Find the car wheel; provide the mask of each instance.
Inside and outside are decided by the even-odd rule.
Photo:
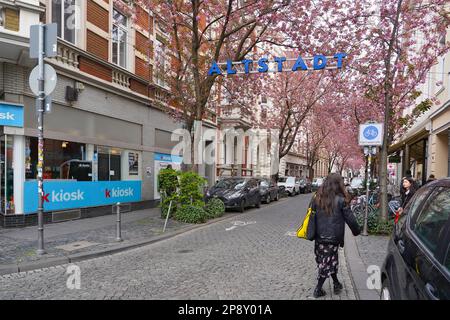
[[[272,201],[271,200],[270,192],[267,196],[266,200],[266,204],[268,204]]]
[[[261,197],[259,197],[255,206],[256,208],[260,208],[261,206]]]
[[[240,202],[239,208],[239,212],[243,213],[245,210],[245,201],[243,198]]]
[[[380,297],[380,300],[392,300],[392,298],[391,293],[389,280],[387,278],[383,281],[382,285]]]

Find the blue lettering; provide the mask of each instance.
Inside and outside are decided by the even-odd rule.
[[[258,69],[258,72],[262,72],[261,73],[269,71],[268,70],[268,64],[267,66],[268,59],[266,58],[262,58],[258,61],[258,65],[261,67]]]
[[[323,69],[326,67],[327,61],[326,57],[322,55],[315,55],[313,61],[313,66],[314,70],[318,70]]]
[[[275,56],[274,61],[278,63],[278,72],[282,72],[282,65],[285,60],[286,62],[286,58],[284,57],[276,57]]]
[[[342,59],[346,57],[347,55],[344,53],[338,53],[334,55],[334,58],[338,59],[337,60],[337,67],[338,69],[342,68]]]
[[[215,75],[213,74],[222,75],[222,73],[219,67],[215,61],[214,62],[213,60],[212,65],[208,72],[208,76]]]
[[[248,59],[242,61],[242,62],[244,65],[244,69],[246,74],[250,73],[249,72],[249,65],[252,64],[253,61],[251,60],[246,60]]]
[[[236,70],[232,69],[232,62],[231,60],[227,60],[227,74],[236,74]]]
[[[294,65],[292,68],[292,71],[297,71],[300,67],[302,70],[306,70],[308,69],[302,58],[299,56]]]

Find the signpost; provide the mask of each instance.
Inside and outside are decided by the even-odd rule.
[[[376,123],[371,122],[360,125],[359,136],[359,145],[364,147],[364,154],[368,159],[368,164],[366,184],[366,204],[364,221],[364,225],[362,235],[367,236],[368,234],[368,224],[367,226],[368,218],[369,197],[371,166],[372,155],[373,157],[377,151],[377,146],[381,146],[383,139],[383,123]]]
[[[31,26],[30,31],[30,58],[38,58],[38,66],[34,69],[30,75],[29,82],[33,92],[37,96],[36,105],[38,121],[38,162],[37,167],[38,177],[38,247],[37,254],[41,255],[45,254],[44,243],[44,228],[43,205],[43,196],[44,196],[43,181],[44,145],[43,132],[44,118],[45,111],[49,112],[51,109],[51,99],[49,95],[55,89],[57,78],[53,68],[44,64],[44,57],[53,57],[57,55],[57,24],[41,24]]]

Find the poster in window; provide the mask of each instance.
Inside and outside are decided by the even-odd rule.
[[[129,153],[129,175],[138,175],[138,153],[130,152]]]

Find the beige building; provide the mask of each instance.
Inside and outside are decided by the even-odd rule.
[[[418,118],[413,127],[390,147],[390,158],[392,163],[397,163],[395,166],[396,170],[392,174],[398,182],[405,175],[407,170],[411,170],[412,175],[418,182],[423,184],[432,173],[437,179],[450,176],[450,150],[449,146],[450,126],[450,53],[448,53],[438,58],[438,63],[432,67],[427,76],[427,82],[418,88],[422,93],[422,99],[434,97],[440,102],[435,105],[428,111]],[[443,45],[450,40],[450,30],[444,35],[439,42]],[[405,111],[406,114],[411,112],[412,108]]]

